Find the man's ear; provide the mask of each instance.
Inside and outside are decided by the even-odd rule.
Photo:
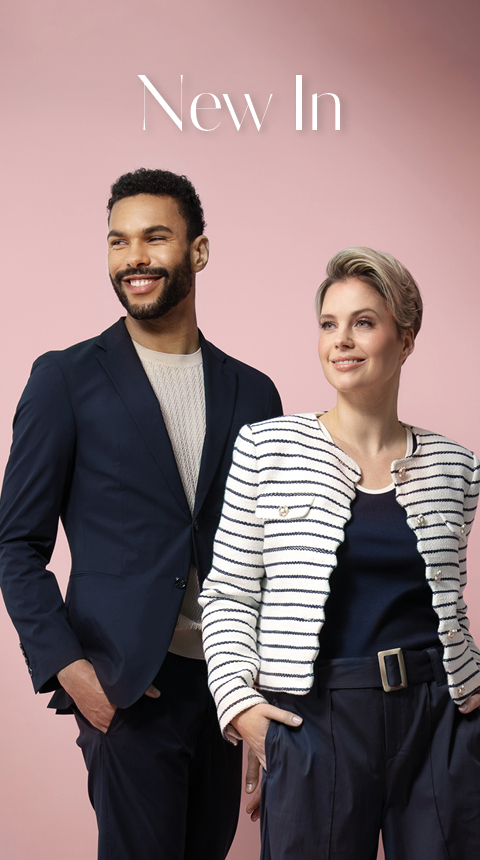
[[[197,236],[190,246],[190,259],[193,272],[196,273],[204,269],[208,261],[209,255],[209,240],[205,235]]]

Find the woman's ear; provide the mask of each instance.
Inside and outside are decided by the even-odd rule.
[[[415,347],[415,338],[413,328],[409,328],[402,336],[403,343],[402,356],[402,366]]]

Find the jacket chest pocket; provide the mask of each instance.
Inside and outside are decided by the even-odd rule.
[[[462,520],[463,512],[460,508],[456,519],[454,514],[432,511],[422,514],[416,514],[409,519],[409,523],[416,533],[419,540],[425,539],[427,541],[426,548],[433,551],[435,548],[449,552],[456,551],[465,546],[467,539],[467,524]]]
[[[439,513],[439,518],[442,524],[447,528],[449,533],[457,538],[461,544],[465,543],[467,539],[467,525],[461,520],[460,522],[456,522],[442,513]]]
[[[261,497],[258,501],[255,513],[256,517],[266,522],[285,522],[305,519],[309,515],[316,497],[312,495],[290,495],[278,493],[274,495]]]

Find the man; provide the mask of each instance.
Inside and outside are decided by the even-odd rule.
[[[13,444],[0,505],[0,575],[5,602],[18,631],[36,692],[56,691],[50,706],[75,712],[80,731],[79,740],[89,772],[89,794],[99,820],[99,860],[224,860],[233,838],[238,814],[240,751],[221,737],[207,686],[200,632],[199,585],[208,572],[234,440],[241,425],[281,414],[281,402],[272,381],[262,374],[226,355],[202,338],[195,316],[195,276],[207,265],[209,248],[200,200],[188,179],[166,171],[142,169],[123,176],[113,185],[109,205],[108,259],[110,279],[127,315],[98,337],[37,359],[15,415]],[[54,548],[59,516],[64,524],[72,556],[72,570],[64,604],[54,574],[45,570]]]

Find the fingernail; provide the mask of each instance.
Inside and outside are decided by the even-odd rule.
[[[249,783],[247,784],[246,785],[246,790],[247,792],[251,792],[253,789],[253,784]]]
[[[468,713],[469,709],[469,706],[467,705],[461,705],[460,707],[459,705],[459,710],[463,713]]]
[[[302,723],[303,722],[302,718],[296,715],[292,716],[292,723],[295,723],[293,724],[298,725]]]
[[[253,816],[252,814],[252,822],[256,822],[258,820],[259,816],[258,814],[254,814]]]
[[[160,691],[156,688],[153,688],[153,692],[155,696],[155,697],[159,697],[161,695]]]

